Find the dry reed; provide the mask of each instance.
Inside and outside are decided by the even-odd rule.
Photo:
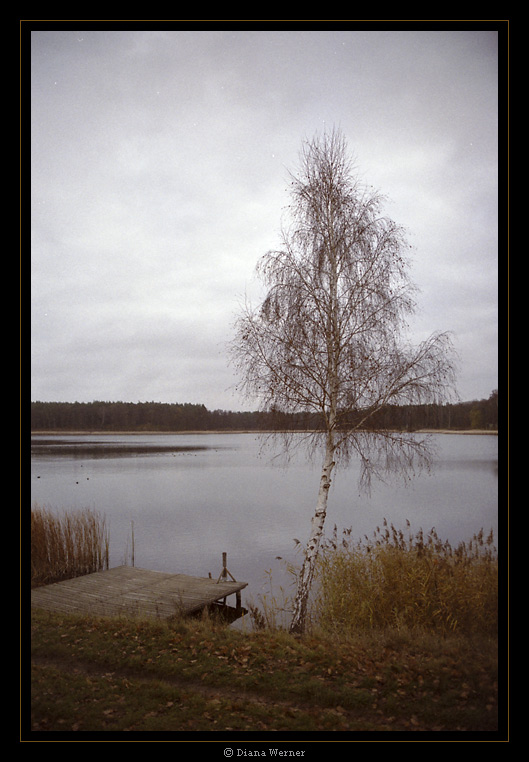
[[[350,530],[345,531],[340,541],[335,530],[333,537],[326,542],[319,563],[317,592],[313,614],[321,628],[343,633],[364,630],[403,629],[444,634],[455,632],[466,635],[477,633],[495,635],[498,627],[498,560],[492,533],[485,538],[482,530],[467,543],[460,543],[454,550],[448,542],[442,542],[433,528],[426,537],[422,530],[407,537],[385,521],[382,530],[378,526],[372,538],[353,543]]]
[[[31,583],[33,587],[103,570],[109,566],[109,541],[105,518],[95,511],[86,509],[58,514],[47,508],[34,506],[31,512]]]

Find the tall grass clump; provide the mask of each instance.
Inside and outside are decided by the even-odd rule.
[[[57,514],[46,508],[34,506],[31,512],[31,581],[32,587],[51,583],[102,570],[109,567],[109,541],[105,518],[95,511],[88,509]]]
[[[377,528],[372,537],[356,542],[351,541],[351,530],[345,530],[340,541],[335,528],[333,537],[325,543],[318,568],[317,591],[313,614],[322,629],[340,634],[371,630],[404,629],[445,635],[449,633],[497,635],[498,621],[498,560],[492,532],[485,538],[482,530],[469,541],[452,548],[448,542],[442,542],[433,528],[426,537],[422,530],[405,537],[402,531],[384,521],[383,528]]]

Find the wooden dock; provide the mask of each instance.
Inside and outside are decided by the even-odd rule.
[[[218,580],[149,570],[126,566],[121,566],[36,588],[31,591],[31,606],[63,613],[79,613],[97,616],[129,616],[167,618],[177,615],[190,615],[220,602],[225,603],[227,596],[236,595],[236,608],[241,609],[241,592],[248,584],[227,579],[227,575],[222,573]],[[224,564],[223,572],[227,572]]]

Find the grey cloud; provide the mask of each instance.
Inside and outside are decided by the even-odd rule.
[[[497,92],[497,47],[494,33],[471,31],[381,31],[158,31],[63,31],[34,33],[32,57],[32,398],[54,400],[118,399],[203,402],[208,408],[241,407],[227,390],[233,380],[224,351],[238,299],[257,290],[253,277],[256,259],[277,244],[282,212],[288,201],[287,168],[295,167],[302,139],[335,124],[343,130],[363,178],[388,196],[388,213],[408,228],[414,249],[412,276],[422,291],[415,332],[456,329],[462,361],[460,392],[463,398],[487,396],[497,385]]]

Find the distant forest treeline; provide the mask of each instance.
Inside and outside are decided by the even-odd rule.
[[[31,402],[31,431],[144,431],[167,432],[190,431],[237,431],[242,430],[263,431],[280,428],[294,430],[314,430],[319,428],[319,419],[317,415],[303,414],[282,415],[272,412],[236,412],[220,410],[209,411],[204,405],[150,402],[112,402],[96,401],[88,403],[42,402]],[[449,429],[458,430],[477,429],[498,430],[498,393],[495,389],[488,399],[444,405],[389,406],[371,419],[371,426],[402,430],[435,429]],[[350,422],[354,423],[355,415],[351,413]]]

